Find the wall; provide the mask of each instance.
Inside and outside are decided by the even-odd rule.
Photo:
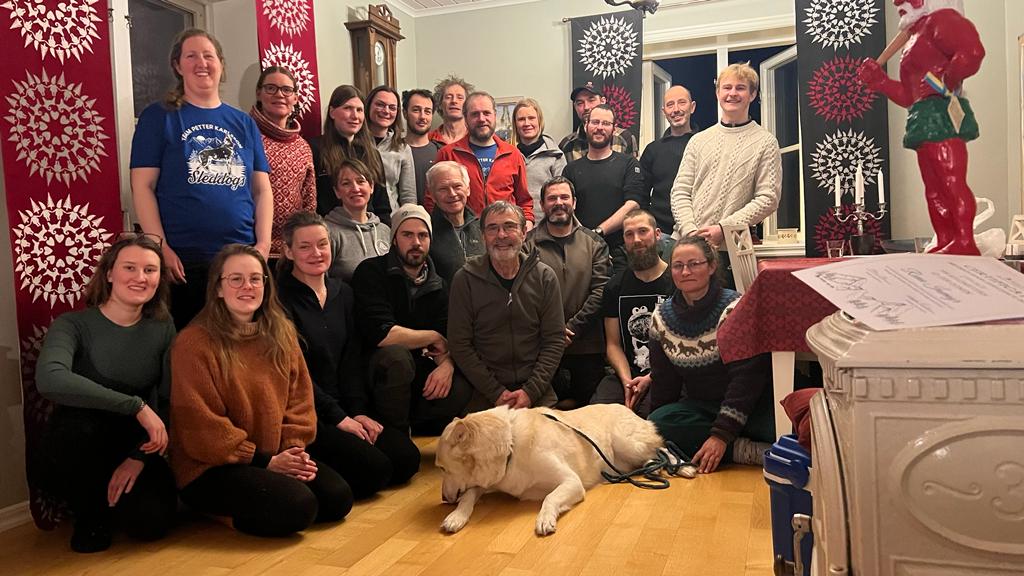
[[[532,96],[544,107],[546,132],[557,140],[569,132],[572,126],[572,111],[569,95],[572,89],[569,59],[570,30],[563,18],[612,12],[617,10],[597,0],[561,0],[539,2],[418,18],[416,43],[419,63],[417,79],[420,86],[432,88],[439,79],[452,72],[457,72],[478,88],[490,92],[494,97]],[[747,18],[759,18],[793,13],[793,0],[722,0],[718,2],[676,8],[666,6],[644,20],[645,34],[677,28],[717,23],[740,14]]]
[[[1024,138],[1021,114],[1023,93],[1021,84],[1024,82],[1018,37],[1024,34],[1024,2],[1007,0],[1005,8],[1005,48],[1007,56],[1007,85],[1006,98],[1008,115],[1006,119],[1008,156],[1007,173],[1009,196],[1008,206],[1010,215],[1024,213],[1024,167],[1021,163]]]

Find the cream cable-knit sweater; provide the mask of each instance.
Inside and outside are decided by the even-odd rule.
[[[675,223],[675,237],[679,238],[701,227],[717,224],[757,224],[777,209],[781,190],[781,160],[778,142],[774,136],[754,121],[739,127],[727,127],[719,123],[694,135],[687,146],[671,192],[671,208]]]

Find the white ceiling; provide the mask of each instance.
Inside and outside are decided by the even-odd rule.
[[[395,7],[416,17],[467,11],[503,6],[536,2],[540,0],[387,0],[386,4],[390,4]]]

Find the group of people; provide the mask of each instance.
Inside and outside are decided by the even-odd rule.
[[[239,531],[273,537],[345,517],[355,500],[407,481],[419,470],[420,454],[409,434],[437,434],[456,416],[497,406],[572,408],[594,402],[621,402],[647,417],[710,473],[722,462],[757,462],[759,443],[773,439],[766,359],[722,363],[715,332],[740,296],[722,285],[722,224],[756,224],[776,208],[781,184],[778,144],[746,114],[759,86],[749,65],[730,65],[717,80],[723,122],[698,133],[689,121],[696,104],[682,85],[667,91],[663,111],[671,127],[636,159],[636,139],[621,129],[598,88],[588,83],[570,94],[582,126],[558,145],[545,132],[540,103],[526,98],[514,108],[515,146],[495,136],[495,100],[457,77],[446,78],[434,91],[378,87],[365,96],[352,86],[338,86],[329,99],[322,137],[309,142],[299,137],[296,79],[285,67],[266,68],[256,84],[257,101],[248,115],[220,101],[218,90],[225,60],[215,37],[192,28],[178,36],[169,59],[178,84],[163,102],[153,103],[140,116],[131,150],[131,187],[140,231],[121,234],[101,259],[87,289],[87,307],[54,320],[37,363],[39,392],[56,403],[44,446],[75,519],[71,548],[84,553],[108,548],[114,524],[141,538],[158,538],[173,524],[178,497],[195,510],[227,519]],[[431,131],[436,110],[443,121]]]

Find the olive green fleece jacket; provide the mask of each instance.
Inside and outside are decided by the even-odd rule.
[[[550,382],[560,362],[565,345],[563,312],[558,280],[551,268],[540,261],[535,250],[528,255],[520,253],[521,266],[510,291],[503,287],[492,268],[487,254],[470,258],[454,277],[450,291],[448,331],[448,345],[455,362],[474,388],[493,404],[503,391],[523,389],[529,396],[532,406],[553,406],[556,398]]]

